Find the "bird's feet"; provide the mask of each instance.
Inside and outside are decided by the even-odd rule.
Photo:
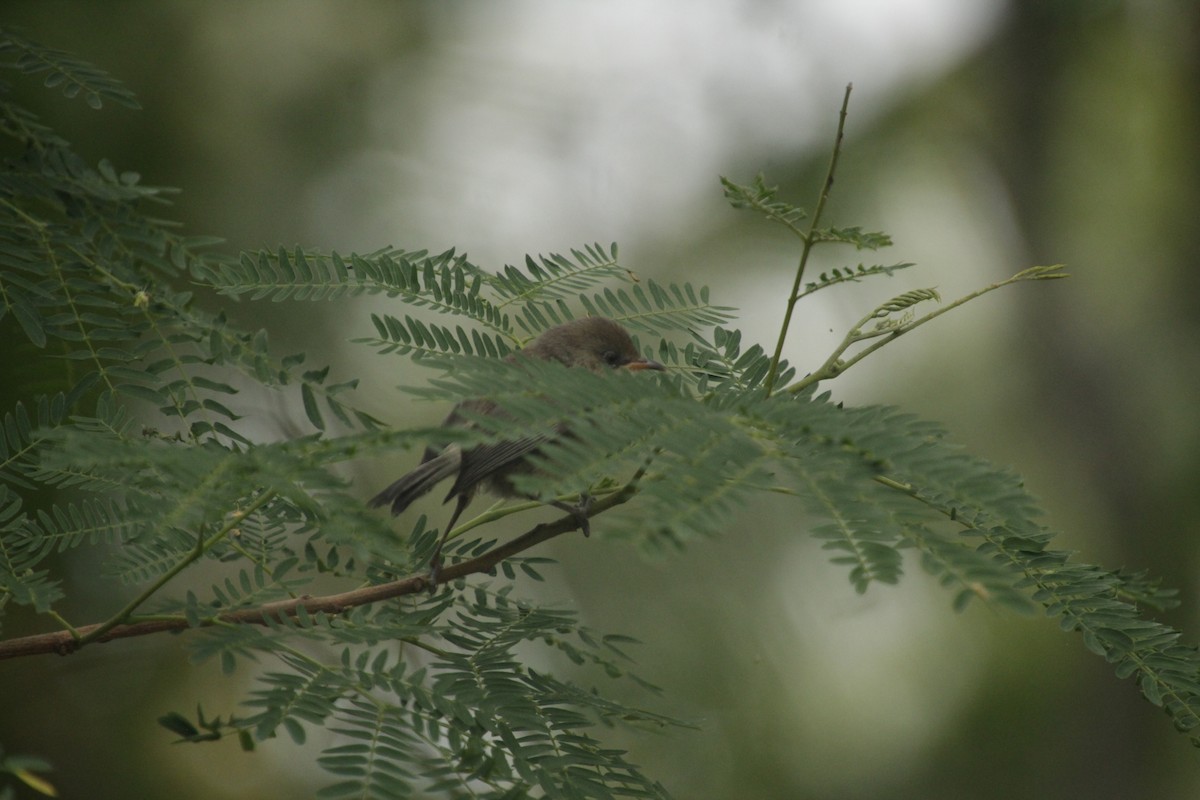
[[[428,591],[431,595],[435,593],[440,583],[440,579],[443,562],[440,545],[430,561],[430,570],[427,579]]]
[[[550,502],[550,504],[572,515],[576,520],[584,536],[590,537],[590,527],[589,514],[595,498],[583,492],[580,496],[579,502],[574,505],[555,500]]]

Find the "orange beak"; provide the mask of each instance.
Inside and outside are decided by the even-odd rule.
[[[649,370],[664,371],[665,367],[661,364],[655,361],[644,359],[640,359],[632,361],[625,365],[626,369],[633,371]]]

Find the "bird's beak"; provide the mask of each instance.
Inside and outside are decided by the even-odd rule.
[[[664,371],[665,367],[658,362],[646,359],[640,359],[632,361],[625,365],[626,369],[633,371],[649,370]]]

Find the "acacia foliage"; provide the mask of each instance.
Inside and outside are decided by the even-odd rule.
[[[215,717],[166,714],[160,721],[184,741],[236,735],[248,746],[283,732],[298,743],[320,727],[338,735],[318,760],[331,777],[321,796],[662,797],[667,791],[602,739],[603,725],[674,726],[679,721],[616,701],[604,683],[589,685],[527,666],[536,648],[614,678],[635,681],[626,637],[589,630],[570,612],[521,599],[516,577],[539,577],[546,559],[511,558],[492,579],[456,583],[431,596],[354,608],[337,615],[299,613],[256,625],[221,624],[221,613],[308,595],[318,578],[353,586],[384,584],[425,568],[438,530],[404,518],[400,537],[383,515],[369,512],[337,467],[347,461],[420,443],[496,441],[567,425],[574,436],[551,443],[538,456],[546,468],[522,478],[521,488],[537,497],[631,491],[631,501],[596,524],[657,551],[723,533],[739,507],[760,492],[791,494],[804,513],[796,534],[817,536],[857,591],[900,580],[906,549],[950,591],[955,609],[977,599],[1024,611],[1042,607],[1168,713],[1178,729],[1193,733],[1200,718],[1197,650],[1141,611],[1175,602],[1151,580],[1077,562],[1057,550],[1020,478],[964,451],[939,426],[888,406],[844,407],[740,334],[732,309],[713,300],[707,288],[640,278],[621,262],[617,247],[594,244],[490,272],[459,253],[390,248],[365,254],[275,249],[225,258],[210,238],[185,236],[157,216],[170,193],[106,162],[89,166],[55,133],[6,97],[0,99],[0,131],[14,146],[0,176],[0,321],[26,357],[20,384],[51,386],[4,410],[0,430],[0,610],[28,606],[53,628],[65,623],[54,611],[73,589],[53,556],[92,547],[107,580],[136,587],[137,596],[103,625],[134,622],[148,614],[186,619],[193,654],[233,672],[251,661],[267,664],[241,709]],[[354,404],[356,381],[329,382],[329,370],[271,350],[267,330],[242,330],[194,301],[196,286],[238,299],[341,303],[362,322],[359,342],[386,357],[414,357],[438,376],[413,393],[450,402],[487,394],[510,413],[471,432],[389,429]],[[596,375],[540,362],[516,369],[502,359],[550,325],[590,312],[613,317],[638,334],[644,351],[667,366],[663,376]],[[95,104],[137,102],[109,75],[4,31],[0,51],[7,66]],[[309,429],[290,441],[263,441],[246,422],[239,386],[297,394]],[[846,340],[895,335],[918,324],[913,307],[939,300],[934,291],[907,290],[870,312]],[[730,201],[793,229],[808,217],[760,180],[748,187],[724,182]],[[803,286],[803,295],[841,283],[892,275],[902,264],[839,268]],[[889,244],[884,234],[830,228],[807,231],[809,241],[874,249]],[[450,559],[486,552],[494,542],[475,529],[450,541]],[[364,294],[389,297],[396,313],[368,315],[353,301]],[[197,562],[219,564],[221,578],[192,578]]]

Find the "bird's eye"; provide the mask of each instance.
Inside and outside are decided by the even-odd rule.
[[[602,356],[604,362],[610,366],[615,367],[619,365],[620,361],[620,354],[612,350],[606,350]]]

